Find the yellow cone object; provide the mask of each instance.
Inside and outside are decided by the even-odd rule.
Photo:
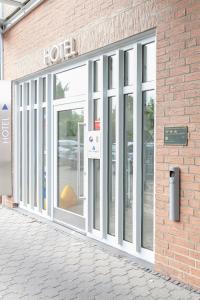
[[[60,208],[66,209],[75,205],[76,205],[77,201],[77,197],[72,187],[68,185],[66,185],[61,193],[60,198]]]

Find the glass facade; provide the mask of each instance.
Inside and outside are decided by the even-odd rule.
[[[123,177],[124,189],[123,187],[124,192],[123,215],[124,225],[123,223],[124,232],[123,236],[124,240],[131,242],[133,241],[132,233],[133,229],[133,173],[134,151],[133,153],[134,145],[134,139],[133,118],[134,114],[133,109],[133,95],[129,94],[124,96],[124,136],[123,134],[124,140],[124,169]]]
[[[143,156],[142,160],[143,164],[143,192],[142,213],[142,246],[150,250],[153,250],[153,213],[154,191],[154,111],[155,91],[148,91],[143,93],[143,148],[142,150]]]
[[[134,84],[134,54],[134,50],[132,49],[124,52],[124,86],[130,86]]]
[[[37,151],[38,150],[37,143],[37,125],[38,127],[37,119],[38,121],[37,115],[37,111],[35,108],[34,113],[34,205],[36,208],[38,204],[37,189],[37,169],[38,171],[37,165],[38,167],[37,160],[37,156],[38,158]]]
[[[109,56],[108,59],[108,89],[112,89],[116,88],[116,55],[112,55],[114,56]]]
[[[84,218],[91,234],[100,236],[130,252],[140,248],[144,251],[153,252],[154,228],[154,123],[155,91],[155,43],[153,39],[141,43],[139,48],[137,44],[130,44],[123,48],[114,50],[91,59],[90,64],[84,62],[78,67],[73,67],[65,71],[51,74],[52,80],[47,80],[46,76],[33,79],[29,81],[19,85],[19,123],[20,163],[19,196],[23,203],[22,190],[26,192],[26,205],[32,205],[36,210],[50,215],[51,209],[50,204],[56,209]],[[98,131],[100,135],[100,157],[92,159],[87,157],[88,169],[85,163],[86,138],[89,131]],[[33,174],[27,173],[27,187],[23,189],[24,167],[28,170],[33,159]],[[51,195],[47,193],[47,177],[54,178],[54,184]],[[26,141],[22,148],[23,132],[27,132]],[[30,147],[34,147],[32,159],[29,152]],[[53,90],[52,100],[46,93]],[[22,164],[23,156],[27,160],[26,164]],[[88,105],[79,106],[79,103],[88,103]],[[50,152],[53,159],[47,159]],[[87,178],[91,178],[87,188]],[[83,208],[87,208],[88,216]],[[33,99],[28,95],[35,95]],[[49,198],[56,200],[50,202]],[[136,51],[141,51],[140,56]],[[140,246],[137,241],[141,240]],[[136,233],[141,236],[136,237]]]
[[[93,77],[94,75],[93,86],[93,91],[96,92],[100,91],[100,61],[98,60],[96,61],[94,61],[93,66],[93,75],[94,73]]]
[[[42,161],[42,166],[43,182],[43,186],[42,191],[43,195],[42,199],[43,199],[42,207],[45,211],[47,207],[46,189],[46,108],[44,107],[42,111],[42,125],[43,123],[42,131],[43,143],[42,156],[43,154]]]
[[[80,142],[82,140],[79,136],[79,124],[84,124],[84,110],[77,108],[79,109],[75,109],[60,111],[58,113],[58,137],[57,150],[58,186],[58,207],[65,210],[75,213],[82,216],[83,214],[83,199],[80,198],[79,181],[78,175],[79,167],[79,151],[83,151],[83,147],[81,147]]]
[[[112,97],[108,99],[108,232],[109,234],[114,236],[115,234],[115,206],[116,192],[115,194],[116,186],[116,97]]]
[[[71,69],[61,73],[56,74],[54,77],[54,99],[56,100],[65,98],[67,99],[74,96],[86,94],[87,90],[87,69],[85,65],[79,67]]]

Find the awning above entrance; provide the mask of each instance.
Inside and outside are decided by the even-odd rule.
[[[2,25],[7,20],[17,12],[24,7],[27,2],[29,2],[29,0],[0,0],[0,21]]]

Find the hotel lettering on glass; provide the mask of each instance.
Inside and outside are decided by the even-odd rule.
[[[9,196],[12,194],[11,173],[11,81],[7,81],[1,80],[0,83],[0,195],[5,195]]]

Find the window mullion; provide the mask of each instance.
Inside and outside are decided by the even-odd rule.
[[[86,197],[88,194],[88,202],[86,210],[86,229],[88,232],[92,232],[94,222],[93,217],[94,219],[94,212],[93,214],[94,204],[93,206],[94,199],[93,194],[94,196],[94,184],[93,159],[88,159],[88,167],[87,165],[88,171],[88,179],[86,193]],[[93,130],[94,112],[94,102],[92,98],[93,92],[94,73],[93,70],[93,62],[89,60],[87,65],[88,71],[88,91],[87,112],[86,120],[87,132]],[[88,138],[87,141],[88,143]]]
[[[120,49],[117,53],[117,90],[116,113],[116,187],[116,191],[115,221],[115,233],[118,244],[122,245],[123,241],[123,179],[122,181],[123,175],[123,127],[122,125],[124,121],[123,110],[123,94],[124,62],[124,52]]]
[[[53,159],[52,150],[53,149],[52,142],[53,138],[52,137],[53,128],[52,107],[51,77],[50,73],[46,79],[46,130],[46,192],[47,210],[47,214],[51,216],[51,211],[52,199],[51,195],[53,194],[52,188],[53,184],[52,185],[53,180],[52,173],[52,163]]]
[[[141,217],[141,205],[142,197],[141,199],[142,183],[142,125],[142,92],[141,88],[142,82],[142,47],[140,44],[136,44],[134,54],[134,65],[136,66],[135,70],[134,83],[134,116],[133,120],[134,124],[133,123],[134,133],[134,156],[133,179],[133,196],[134,194],[133,201],[133,241],[135,252],[140,252],[141,248],[141,226],[142,222]]]
[[[30,201],[31,209],[35,208],[34,207],[34,200],[35,194],[34,196],[35,187],[34,189],[35,179],[35,150],[34,143],[35,145],[34,138],[34,105],[35,87],[33,79],[30,83],[30,113],[29,111],[30,117],[30,129],[29,133],[30,145],[29,149],[30,157],[30,163],[29,167],[30,169],[29,173],[30,195]]]
[[[107,56],[102,56],[101,59],[101,76],[102,84],[100,104],[100,119],[101,125],[100,123],[101,137],[101,143],[100,148],[101,148],[100,171],[100,231],[103,239],[104,238],[105,238],[107,234],[107,209],[108,189],[107,185],[108,179],[107,169],[108,155],[107,150],[108,122],[107,118],[108,112],[107,97],[108,81],[108,60]]]
[[[22,143],[22,183],[22,201],[24,206],[27,206],[27,112],[26,103],[27,99],[26,98],[26,94],[27,88],[26,83],[23,83],[22,86],[22,105],[23,109],[22,114],[22,130],[23,134]]]
[[[38,101],[37,118],[37,202],[39,211],[41,212],[42,206],[42,194],[43,182],[41,179],[43,178],[42,169],[42,146],[41,148],[42,142],[42,78],[39,78],[38,81],[38,86],[37,93],[38,93],[37,97]]]

